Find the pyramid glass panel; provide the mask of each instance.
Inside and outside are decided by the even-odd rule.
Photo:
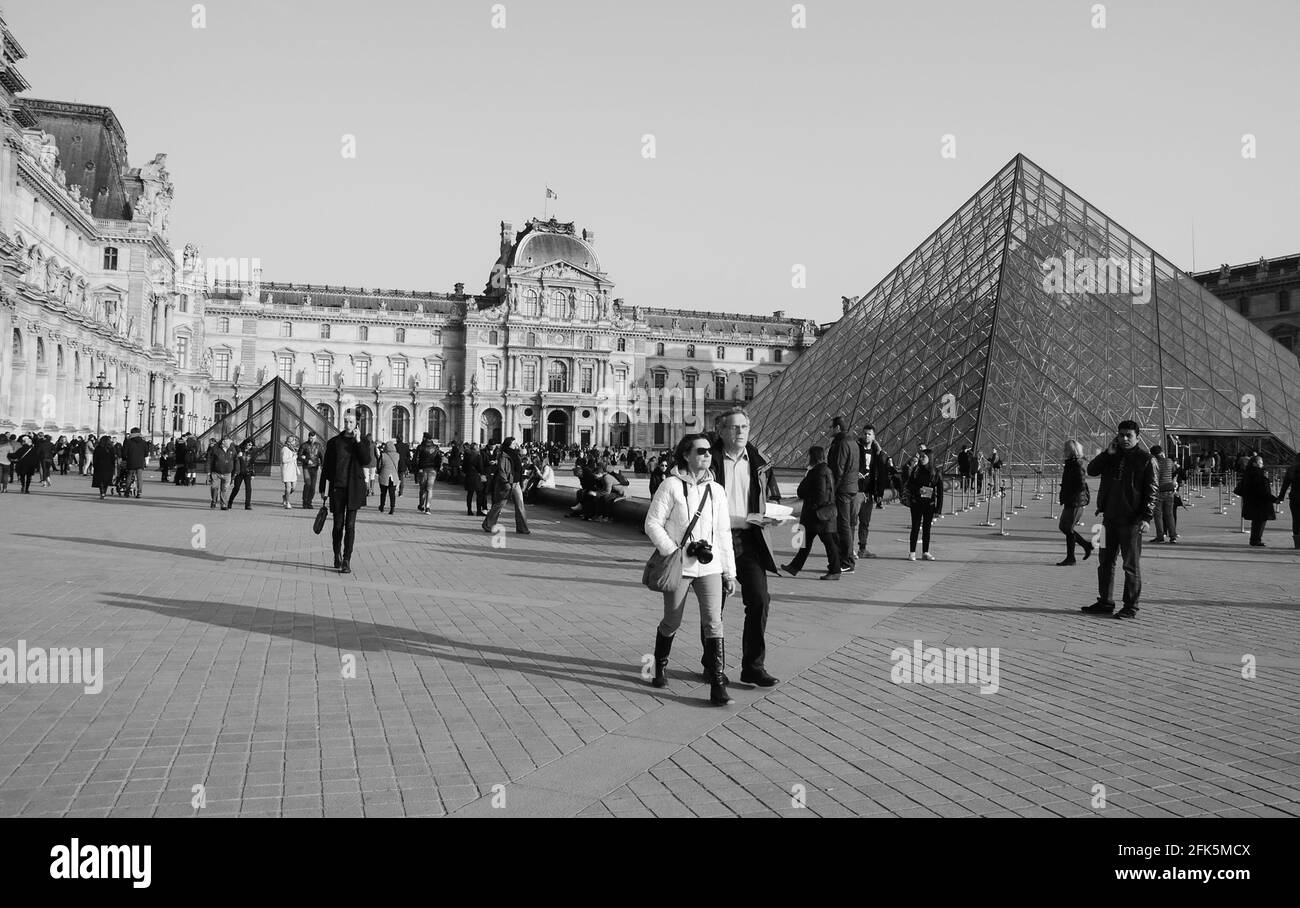
[[[255,443],[255,472],[260,475],[267,474],[280,465],[280,455],[283,445],[292,438],[294,447],[306,439],[308,432],[314,431],[322,444],[338,432],[333,425],[300,394],[277,376],[243,401],[199,437],[201,450],[206,452],[209,441],[228,437],[236,447],[251,437]]]
[[[994,446],[1008,463],[1037,467],[1058,461],[1064,440],[1078,439],[1089,453],[1105,445],[1122,419],[1138,419],[1148,444],[1164,443],[1171,432],[1207,444],[1236,437],[1281,455],[1300,447],[1300,362],[1280,352],[1276,342],[1091,204],[1021,155],[1016,157],[866,295],[750,405],[754,438],[781,467],[801,467],[807,446],[827,441],[831,416],[846,415],[855,430],[872,422],[885,449],[897,453],[927,442],[949,466],[963,443],[985,452]]]

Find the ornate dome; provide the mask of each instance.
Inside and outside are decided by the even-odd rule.
[[[510,263],[511,267],[526,267],[542,265],[553,261],[562,260],[589,271],[601,272],[599,261],[591,247],[575,236],[562,233],[529,231],[515,244]]]

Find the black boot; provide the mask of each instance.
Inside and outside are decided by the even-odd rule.
[[[1076,531],[1073,534],[1077,543],[1083,548],[1084,553],[1083,560],[1088,560],[1094,550],[1094,546],[1084,537]]]
[[[710,686],[710,702],[716,705],[728,705],[734,702],[728,691],[722,670],[725,663],[724,643],[722,638],[709,638],[705,641],[706,657],[711,668],[709,680]]]
[[[654,688],[667,688],[666,669],[670,652],[672,646],[673,638],[657,633],[654,654],[654,676],[651,683]]]
[[[701,680],[707,683],[710,681],[711,663],[709,660],[709,651],[705,628],[701,627],[700,637],[704,653],[701,660],[702,669],[701,674]],[[722,680],[724,684],[730,683],[730,679],[725,673],[725,663],[723,669]]]

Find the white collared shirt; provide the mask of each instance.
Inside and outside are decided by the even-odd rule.
[[[750,466],[747,448],[743,448],[738,456],[734,457],[726,453],[725,447],[723,451],[724,479],[732,529],[744,529],[749,525],[747,522],[750,479]]]

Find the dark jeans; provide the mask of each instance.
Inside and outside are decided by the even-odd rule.
[[[477,510],[484,513],[487,509],[486,494],[486,488],[476,491],[467,491],[466,500],[467,511],[473,514],[476,498],[477,500]]]
[[[770,603],[766,572],[759,560],[761,530],[755,526],[732,531],[733,547],[737,570],[736,582],[740,585],[745,614],[742,641],[742,670],[763,670],[765,661],[765,632]]]
[[[813,528],[804,525],[805,539],[803,547],[798,551],[788,567],[791,572],[796,573],[802,569],[810,553],[814,538],[819,539],[825,547],[828,561],[828,572],[834,574],[840,573],[841,567],[836,536],[831,532],[828,524],[821,524],[825,528],[818,532],[814,532]]]
[[[853,568],[855,561],[853,533],[859,521],[860,509],[863,496],[854,490],[853,492],[836,492],[837,529],[838,545],[844,568]]]
[[[874,502],[872,498],[864,493],[859,493],[859,508],[857,549],[859,554],[865,553],[872,516],[874,509]]]
[[[332,500],[333,517],[332,540],[335,557],[340,557],[345,561],[350,560],[354,546],[357,509],[346,508],[346,497],[342,501]],[[336,503],[343,506],[335,507]]]
[[[1173,493],[1169,493],[1169,498],[1165,499],[1158,496],[1155,505],[1154,519],[1156,538],[1178,539],[1177,525],[1176,502]]]
[[[927,505],[923,506],[912,505],[910,509],[911,517],[909,552],[914,552],[917,544],[918,534],[922,537],[922,552],[928,552],[930,548],[931,527],[934,514],[933,508]]]
[[[301,465],[300,470],[303,483],[302,500],[304,509],[311,509],[313,506],[315,493],[319,482],[319,465],[313,466]]]
[[[242,486],[244,493],[244,505],[246,509],[251,508],[251,494],[252,488],[251,484],[252,476],[244,474],[235,475],[234,484],[227,503],[227,507],[233,507],[235,501]]]
[[[1114,567],[1118,556],[1122,556],[1122,565],[1124,574],[1123,605],[1137,611],[1141,589],[1140,561],[1143,536],[1141,524],[1103,523],[1104,545],[1099,556],[1098,571],[1099,601],[1113,606]]]
[[[519,483],[511,483],[509,488],[504,495],[496,496],[491,509],[482,524],[484,530],[489,530],[496,526],[501,514],[503,507],[508,500],[514,504],[516,533],[528,533],[525,508],[522,498],[521,489]]]
[[[397,494],[397,486],[395,482],[388,484],[384,484],[380,486],[380,498],[379,509],[382,513],[386,500],[389,504],[390,514],[395,507]]]
[[[1266,527],[1267,518],[1257,518],[1250,521],[1250,544],[1262,544],[1263,538],[1263,533]]]
[[[1058,523],[1058,528],[1066,537],[1067,559],[1074,559],[1076,545],[1083,547],[1087,551],[1092,544],[1074,529],[1083,511],[1083,506],[1078,507],[1064,507]]]

